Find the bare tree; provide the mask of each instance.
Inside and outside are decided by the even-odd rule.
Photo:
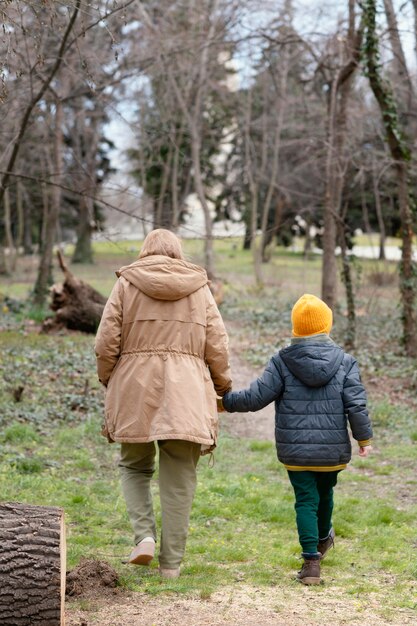
[[[410,156],[410,151],[407,145],[399,119],[397,106],[390,86],[387,81],[382,78],[379,57],[379,43],[376,31],[376,0],[363,0],[363,12],[366,31],[365,44],[367,71],[371,87],[380,109],[396,176],[399,209],[402,228],[402,260],[400,266],[400,287],[403,311],[403,336],[406,353],[410,356],[417,357],[417,323],[415,307],[416,296],[415,265],[413,261],[413,228],[414,222],[410,202],[408,183]]]
[[[8,160],[5,173],[2,176],[0,182],[0,204],[2,203],[5,191],[9,182],[10,178],[13,173],[15,164],[22,144],[22,140],[25,134],[33,112],[35,108],[46,92],[54,77],[57,73],[63,61],[69,37],[76,21],[80,8],[81,0],[75,0],[74,8],[62,37],[56,57],[56,59],[49,72],[40,81],[40,85],[34,93],[25,109],[20,122],[16,138],[13,142],[10,156]]]
[[[54,129],[53,160],[55,174],[54,178],[55,184],[51,190],[51,199],[50,206],[45,224],[45,236],[34,291],[33,301],[36,306],[43,307],[48,289],[51,282],[52,262],[53,246],[54,246],[61,201],[61,189],[63,162],[63,125],[64,121],[62,100],[56,95],[55,102]]]
[[[348,104],[354,73],[358,66],[362,33],[362,24],[355,31],[355,0],[349,0],[348,4],[349,12],[349,25],[345,44],[341,50],[337,39],[337,46],[342,62],[331,79],[329,91],[328,122],[328,143],[326,165],[326,188],[324,206],[324,226],[323,245],[322,298],[333,310],[337,300],[337,266],[335,254],[337,230],[336,219],[340,217],[342,193],[347,161],[346,148],[346,141]],[[345,261],[345,286],[351,290],[351,281],[346,274],[347,266]],[[347,299],[352,306],[354,296],[350,293]],[[352,342],[354,335],[354,331],[352,327],[349,332]],[[354,315],[351,311],[348,319],[354,322]]]
[[[403,102],[406,112],[410,112],[412,108],[413,93],[414,91],[403,48],[399,32],[397,19],[392,0],[384,0],[384,5],[388,26],[389,39],[394,58],[394,66],[397,86],[400,90],[399,104]]]

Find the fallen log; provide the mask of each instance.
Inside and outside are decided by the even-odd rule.
[[[46,319],[42,326],[42,332],[50,332],[65,328],[82,331],[88,333],[95,333],[99,325],[107,298],[83,281],[75,277],[66,265],[59,249],[57,252],[58,262],[66,280],[61,284],[55,284],[50,288],[51,298],[50,308],[55,312],[54,317]],[[218,305],[222,302],[224,297],[223,284],[219,279],[210,276],[209,287]]]
[[[63,626],[65,622],[64,612],[66,563],[66,552],[64,514],[62,508],[7,502],[0,504],[0,624],[10,626],[27,626],[31,625],[52,626]]]
[[[95,333],[99,324],[107,298],[101,294],[88,284],[81,280],[75,277],[65,264],[61,252],[58,250],[57,254],[60,267],[64,275],[65,281],[61,284],[55,284],[50,288],[51,296],[50,308],[55,312],[55,317],[46,319],[42,327],[42,331],[47,332],[65,327],[69,329],[82,331],[89,333]]]

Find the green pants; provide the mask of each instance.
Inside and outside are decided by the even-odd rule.
[[[160,566],[166,568],[178,568],[183,558],[188,532],[189,518],[196,485],[196,469],[200,454],[201,445],[193,442],[178,440],[158,440],[159,454],[159,486],[162,523],[159,559]],[[148,443],[121,443],[120,469],[122,489],[131,523],[133,528],[136,543],[149,536],[157,538],[151,491],[151,481],[155,468],[156,447],[154,442]]]
[[[328,537],[332,524],[333,500],[333,487],[337,484],[338,471],[321,472],[309,471],[288,471],[289,478],[293,487],[295,495],[295,502],[296,520],[299,540],[304,554],[316,554],[319,539],[324,539]]]

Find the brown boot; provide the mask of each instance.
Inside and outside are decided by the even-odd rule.
[[[306,585],[316,585],[320,584],[320,559],[318,558],[312,559],[304,558],[304,563],[299,573],[298,571],[297,577],[300,582]]]
[[[331,528],[329,535],[326,539],[322,540],[319,540],[317,551],[321,553],[321,557],[319,558],[323,559],[330,548],[334,546],[335,532],[333,528]]]

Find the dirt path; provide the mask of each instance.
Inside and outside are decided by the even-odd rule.
[[[416,615],[412,611],[399,609],[385,618],[378,615],[383,607],[380,597],[368,598],[364,601],[358,596],[343,596],[338,589],[328,585],[322,589],[303,587],[295,582],[292,588],[287,581],[285,588],[264,589],[244,586],[223,589],[206,600],[190,597],[183,598],[171,595],[152,597],[143,593],[123,594],[112,599],[102,599],[92,605],[90,610],[67,609],[67,626],[262,626],[313,626],[327,624],[331,626],[416,626]]]
[[[224,413],[220,415],[221,431],[236,437],[264,440],[274,440],[274,405],[272,404],[255,413],[248,413],[230,414]],[[250,382],[262,373],[262,369],[258,370],[251,368],[249,364],[241,359],[236,348],[232,346],[230,356],[230,362],[232,371],[233,385],[233,389],[237,390],[245,388],[249,386]]]

